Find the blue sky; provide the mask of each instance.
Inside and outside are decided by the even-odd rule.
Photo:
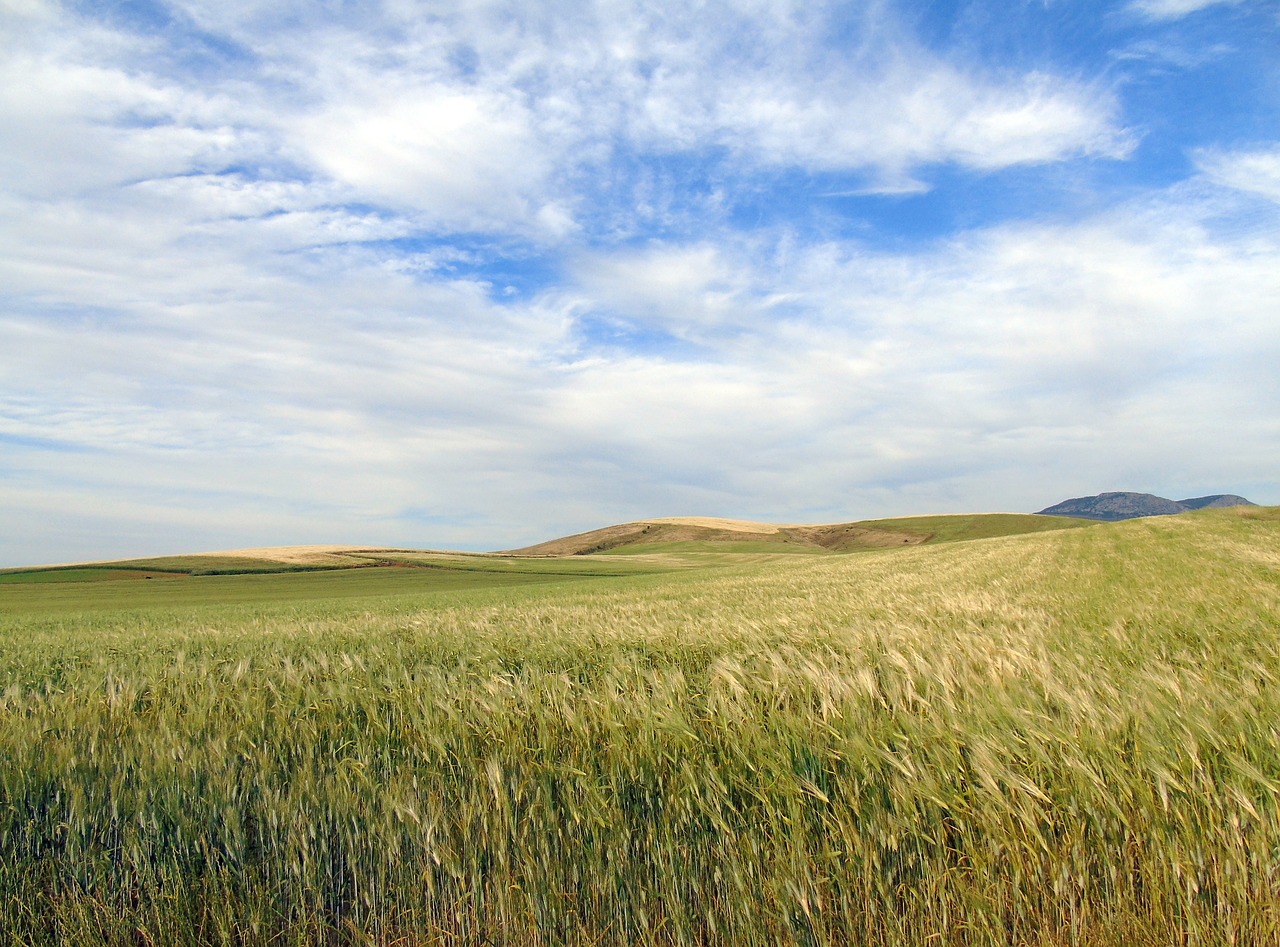
[[[1227,491],[1280,504],[1280,5],[1268,0],[737,2],[288,2],[257,0],[87,3],[0,1],[0,566],[317,541],[491,550],[648,515],[715,515],[798,523],[920,513],[1038,509],[1067,497],[1120,488],[1180,497]]]

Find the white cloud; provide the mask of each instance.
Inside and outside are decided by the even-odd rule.
[[[587,295],[577,305],[586,312],[658,326],[676,334],[698,339],[719,328],[747,325],[759,319],[759,307],[751,297],[751,277],[727,258],[725,252],[713,245],[674,245],[656,244],[641,250],[586,255],[573,266],[577,282]]]
[[[1206,8],[1222,4],[1233,5],[1238,4],[1241,0],[1134,0],[1129,4],[1129,8],[1152,20],[1173,20],[1182,18]]]
[[[545,189],[551,166],[522,106],[508,97],[433,86],[379,90],[376,96],[326,105],[323,110],[298,122],[298,142],[315,164],[352,189],[357,197],[424,214],[428,220],[455,229],[499,229],[533,219],[542,208],[539,196]]]
[[[1239,191],[1258,195],[1280,204],[1280,144],[1255,150],[1239,151],[1204,150],[1195,155],[1198,167],[1215,183]]]
[[[1021,164],[1050,162],[1077,153],[1122,158],[1130,152],[1134,144],[1131,136],[1119,130],[1113,120],[1114,103],[1086,89],[1063,87],[1045,75],[1028,76],[1023,87],[1014,90],[1004,89],[984,97],[970,110],[962,112],[943,139],[962,163],[987,170]]]
[[[5,143],[0,149],[0,165],[8,182],[6,190],[35,195],[81,193],[95,188],[119,184],[139,177],[185,171],[194,161],[211,160],[231,149],[236,133],[228,128],[176,125],[167,121],[173,112],[186,107],[181,93],[113,68],[72,63],[51,56],[30,56],[19,53],[0,61],[0,125]]]
[[[717,118],[721,125],[743,137],[742,153],[758,161],[819,169],[866,168],[900,179],[907,169],[933,163],[952,162],[983,170],[1061,160],[1083,154],[1119,158],[1131,151],[1132,139],[1114,122],[1116,106],[1110,95],[1042,75],[1029,75],[1014,83],[997,84],[927,59],[897,67],[893,73],[865,77],[851,74],[813,87],[803,75],[783,83],[766,76],[735,79]]]

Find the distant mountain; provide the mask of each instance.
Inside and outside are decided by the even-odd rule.
[[[1043,515],[1066,516],[1111,521],[1150,516],[1172,515],[1198,509],[1239,506],[1254,506],[1251,501],[1236,495],[1213,495],[1175,501],[1149,494],[1128,492],[1108,492],[1093,496],[1069,499],[1039,511]]]

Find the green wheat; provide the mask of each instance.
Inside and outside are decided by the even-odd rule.
[[[1232,511],[845,556],[781,556],[637,577],[570,576],[555,584],[402,593],[380,585],[381,597],[270,600],[216,606],[157,601],[146,609],[9,610],[0,616],[0,928],[12,944],[740,945],[1276,944],[1280,929],[1280,514]],[[272,581],[322,583],[318,573]]]

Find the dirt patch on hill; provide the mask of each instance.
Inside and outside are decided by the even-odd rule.
[[[638,542],[655,541],[649,534],[661,528],[655,524],[636,522],[606,527],[560,538],[517,549],[500,551],[500,555],[547,557],[583,555],[599,552]]]
[[[895,547],[905,545],[919,545],[930,540],[930,533],[875,529],[855,524],[830,524],[817,526],[788,527],[781,530],[799,540],[833,551],[848,551],[856,549]]]
[[[224,558],[257,559],[291,565],[335,565],[352,564],[352,558],[361,555],[376,555],[397,551],[386,547],[367,547],[343,545],[302,545],[298,546],[266,547],[200,553],[201,556]]]
[[[727,528],[699,524],[700,520],[706,523],[723,522],[707,518],[672,518],[621,524],[573,535],[518,549],[505,551],[501,554],[519,556],[556,556],[585,555],[604,552],[624,546],[643,544],[697,541],[744,541],[759,540],[769,542],[785,541],[776,528],[765,524],[749,524],[742,521],[730,521],[733,525]],[[761,531],[747,528],[759,526]]]

